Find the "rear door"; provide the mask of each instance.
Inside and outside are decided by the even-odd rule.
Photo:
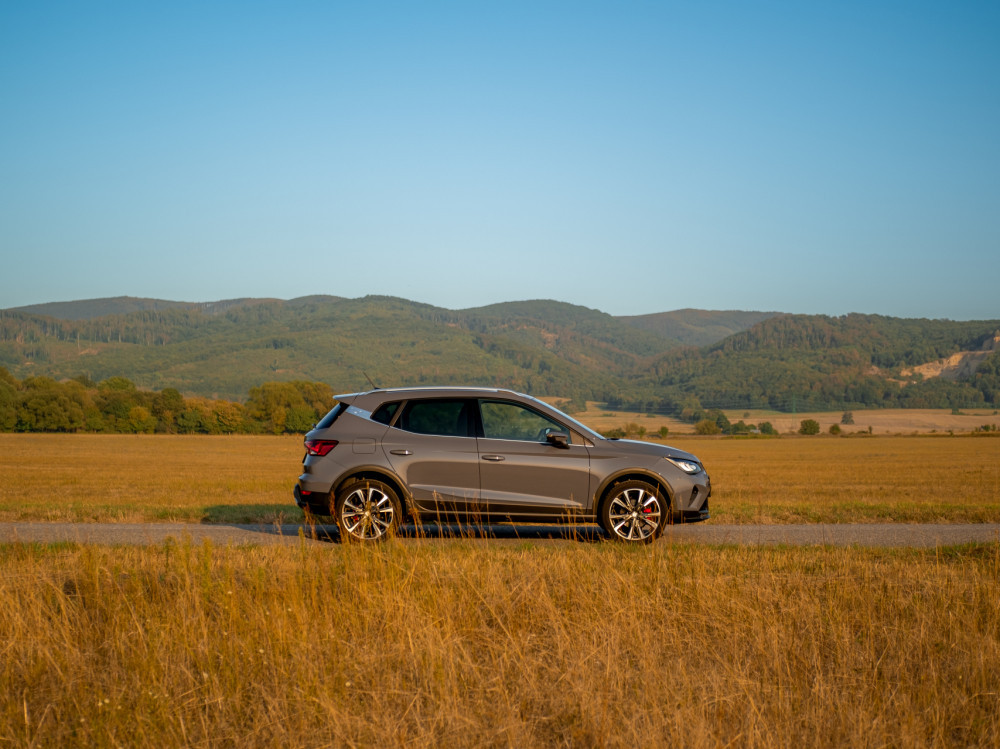
[[[437,515],[444,518],[478,512],[479,484],[480,479],[478,448],[472,425],[474,400],[457,398],[410,399],[402,407],[401,412],[382,439],[382,446],[392,467],[408,485],[418,509],[432,516]]]
[[[498,399],[480,399],[478,403],[483,435],[478,438],[480,472],[481,502],[490,516],[511,516],[525,519],[563,517],[590,509],[590,454],[578,436],[575,441],[571,430],[544,414],[520,403]],[[546,441],[546,434],[554,431],[563,432],[570,436],[570,444],[563,449]]]

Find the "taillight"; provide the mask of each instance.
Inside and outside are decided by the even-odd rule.
[[[313,439],[304,441],[305,447],[309,455],[318,456],[325,456],[338,444],[338,440],[326,440]]]

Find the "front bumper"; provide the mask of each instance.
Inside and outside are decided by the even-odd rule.
[[[710,519],[709,506],[709,501],[712,491],[710,476],[703,472],[692,478],[690,487],[686,489],[680,499],[678,508],[679,512],[674,518],[683,523],[698,522]]]

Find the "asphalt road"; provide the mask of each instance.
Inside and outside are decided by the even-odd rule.
[[[710,522],[671,526],[666,529],[660,543],[681,542],[686,543],[762,545],[772,544],[883,547],[934,547],[976,542],[1000,542],[1000,523],[976,524],[811,524],[789,525],[717,525]],[[0,524],[0,542],[69,542],[114,545],[143,545],[160,544],[169,539],[199,543],[206,538],[216,545],[239,544],[298,544],[301,533],[308,543],[340,543],[336,526],[264,525],[153,523],[142,524],[17,522]],[[594,525],[570,526],[499,525],[480,528],[462,528],[451,526],[424,528],[419,532],[412,526],[403,527],[401,535],[408,542],[424,542],[465,537],[488,539],[490,543],[590,543],[605,540],[602,531]]]

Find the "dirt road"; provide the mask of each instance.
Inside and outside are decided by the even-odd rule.
[[[856,545],[870,547],[933,547],[975,542],[1000,542],[1000,523],[980,524],[836,524],[782,525],[717,525],[706,523],[669,527],[660,542],[720,544]],[[206,539],[217,545],[236,544],[297,544],[302,536],[308,543],[338,543],[340,538],[334,526],[266,525],[230,525],[163,523],[136,524],[19,522],[0,524],[0,542],[49,543],[63,542],[117,545],[148,545],[162,543],[168,539],[200,543]],[[401,536],[408,542],[423,542],[468,537],[478,539],[488,538],[490,543],[587,543],[604,540],[603,533],[595,526],[560,527],[521,525],[500,525],[481,528],[460,528],[453,526],[425,528],[419,533],[411,526],[403,528]]]

